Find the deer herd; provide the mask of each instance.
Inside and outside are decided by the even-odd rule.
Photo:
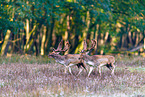
[[[65,72],[66,74],[69,69],[70,74],[73,75],[71,69],[72,66],[77,66],[79,68],[79,72],[78,72],[77,76],[80,75],[80,74],[84,68],[85,69],[87,73],[88,71],[88,78],[95,67],[98,67],[99,73],[101,77],[101,67],[104,66],[105,66],[111,70],[111,74],[114,75],[114,71],[115,67],[114,62],[115,64],[115,58],[113,56],[109,55],[88,55],[91,50],[95,48],[96,44],[96,41],[95,40],[91,40],[92,44],[91,42],[91,47],[89,48],[87,48],[87,44],[85,40],[84,41],[83,50],[80,51],[80,54],[72,54],[60,55],[60,52],[66,52],[68,49],[69,51],[70,45],[68,41],[65,42],[65,45],[63,49],[62,50],[63,41],[62,39],[57,48],[58,49],[54,49],[53,47],[53,52],[48,55],[49,58],[54,58],[56,62],[61,64],[64,65],[65,69]]]

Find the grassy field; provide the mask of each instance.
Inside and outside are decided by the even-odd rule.
[[[97,69],[93,71],[90,77],[85,77],[88,75],[87,74],[84,69],[84,71],[78,77],[70,75],[68,72],[68,74],[64,74],[64,67],[53,60],[46,57],[38,57],[27,55],[13,55],[10,57],[0,57],[0,97],[39,97],[74,97],[125,97],[145,97],[145,58],[144,58],[140,56],[130,56],[132,57],[124,56],[116,56],[116,63],[115,76],[111,76],[109,70],[105,67],[104,66],[102,71],[103,73],[101,77],[99,76],[98,71]],[[75,67],[73,67],[73,72],[75,75],[78,71],[79,70]]]

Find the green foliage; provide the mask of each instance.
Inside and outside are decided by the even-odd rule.
[[[17,33],[19,31],[17,30],[23,29],[23,24],[20,20],[16,19],[20,17],[19,16],[18,14],[20,14],[19,10],[16,9],[17,5],[18,6],[17,2],[12,2],[4,1],[0,1],[1,6],[0,7],[0,29],[3,33],[7,33],[6,32],[8,29],[12,31],[13,33]]]
[[[60,37],[65,36],[65,32],[67,31],[69,35],[67,36],[72,36],[71,38],[69,37],[68,39],[72,39],[72,37],[78,38],[78,40],[82,37],[84,32],[88,34],[87,38],[90,39],[91,33],[98,33],[98,37],[103,32],[104,36],[106,32],[109,32],[109,37],[122,37],[123,35],[127,35],[130,30],[132,34],[135,30],[136,31],[144,35],[145,23],[145,18],[144,20],[145,14],[145,4],[144,0],[120,0],[122,1],[116,0],[63,0],[1,0],[0,3],[0,32],[4,33],[4,36],[8,28],[12,33],[20,35],[19,33],[26,35],[25,31],[26,29],[26,19],[30,20],[29,26],[30,24],[30,29],[28,30],[32,30],[34,25],[37,24],[37,26],[34,30],[32,35],[34,35],[36,39],[38,34],[39,36],[40,34],[40,40],[42,39],[41,34],[43,27],[43,25],[47,26],[47,35],[51,32],[55,33],[56,37]],[[78,42],[77,44],[72,47],[75,47],[80,44]],[[106,48],[109,47],[105,45],[102,47]],[[96,28],[96,25],[99,25],[99,28]],[[93,38],[97,37],[95,34],[94,34]],[[69,19],[66,17],[69,16]],[[37,30],[37,33],[34,32]],[[47,40],[46,44],[49,41]],[[109,52],[108,49],[107,52]],[[24,44],[25,46],[25,41]],[[49,47],[51,46],[50,44]]]

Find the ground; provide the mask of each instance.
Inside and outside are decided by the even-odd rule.
[[[64,66],[55,62],[54,59],[50,59],[47,57],[37,57],[29,55],[12,55],[14,56],[0,57],[0,96],[5,97],[11,97],[15,96],[20,97],[39,97],[58,97],[56,96],[63,97],[72,97],[76,96],[83,97],[117,97],[144,97],[145,95],[145,59],[141,56],[124,56],[126,55],[119,56],[115,56],[116,60],[115,64],[116,66],[115,72],[115,76],[111,76],[110,74],[110,70],[103,66],[102,75],[103,76],[99,76],[97,68],[91,73],[90,77],[86,77],[87,75],[86,71],[84,70],[78,77],[70,75],[69,73],[65,74],[64,71]],[[72,70],[75,75],[78,71],[77,67],[73,67]]]

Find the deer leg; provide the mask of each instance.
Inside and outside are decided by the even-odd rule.
[[[111,63],[107,63],[106,67],[111,70],[112,70],[112,66]]]
[[[73,75],[71,71],[71,68],[69,67],[68,66],[70,74]]]
[[[100,65],[98,66],[99,74],[101,77],[101,66]]]
[[[83,63],[83,67],[86,71],[87,72],[88,72],[88,68],[86,63]]]
[[[83,68],[81,67],[79,67],[79,74],[78,72],[77,76],[80,75],[81,71],[82,73]]]
[[[71,70],[71,66],[74,66],[75,64],[70,63],[68,66],[70,74],[73,75]]]
[[[80,64],[76,66],[80,66],[78,67],[79,69],[79,74],[78,72],[77,76],[81,74],[80,73],[83,71],[83,67],[86,71],[87,72],[88,72],[88,68],[85,67],[87,67],[85,63],[78,63]]]
[[[112,70],[111,75],[114,75],[115,65],[112,63],[111,62]]]
[[[95,67],[90,67],[89,74],[88,72],[88,77],[89,77],[91,73],[94,68]]]
[[[65,73],[66,75],[68,68],[68,66],[65,66],[64,74]]]
[[[68,70],[69,66],[69,62],[67,62],[69,61],[65,62],[64,66],[65,64],[65,69],[64,73],[66,74]],[[70,72],[70,71],[69,70],[69,72]]]

